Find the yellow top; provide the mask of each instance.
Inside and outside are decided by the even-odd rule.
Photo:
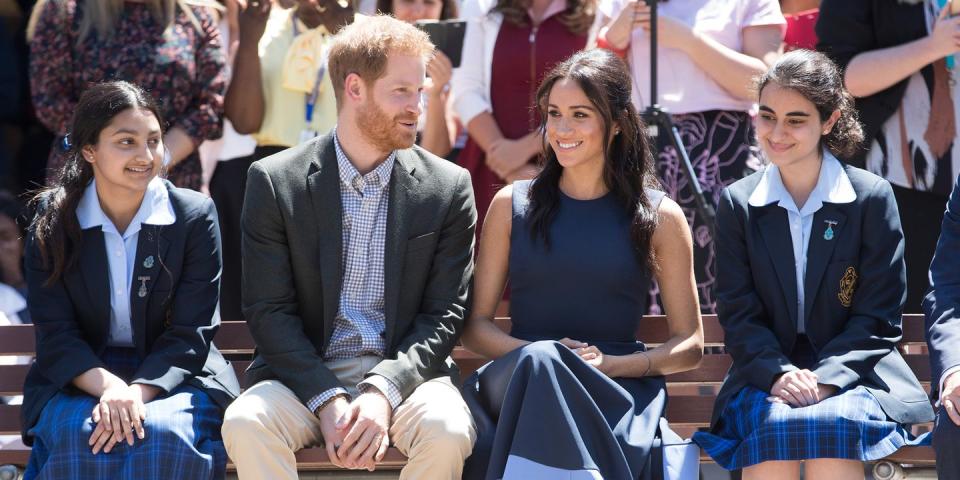
[[[306,28],[303,23],[293,18],[293,9],[286,10],[274,8],[271,12],[264,34],[259,43],[259,53],[265,104],[264,115],[260,130],[253,135],[259,146],[294,146],[299,143],[301,132],[308,128],[323,136],[336,124],[337,117],[335,97],[330,79],[329,72],[325,71],[314,108],[312,123],[308,126],[306,120],[306,93],[302,90],[293,90],[284,86],[284,68],[289,51],[295,40],[293,22],[297,21],[297,30],[302,36],[307,35],[312,40],[308,42],[301,41],[299,46],[312,45],[327,47],[330,37],[322,25],[312,30]],[[288,70],[287,86],[291,86],[290,70]],[[298,78],[296,83],[303,84],[303,78]],[[320,58],[320,52],[314,56]]]

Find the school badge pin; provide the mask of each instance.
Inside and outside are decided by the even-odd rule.
[[[840,288],[838,294],[838,298],[844,307],[850,307],[852,303],[852,299],[856,286],[858,275],[854,267],[848,267],[840,281]]]

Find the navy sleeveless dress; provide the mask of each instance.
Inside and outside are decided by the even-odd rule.
[[[534,342],[485,365],[464,383],[464,396],[477,423],[478,437],[473,455],[467,460],[464,479],[581,479],[651,479],[650,454],[667,401],[664,377],[609,379],[556,340],[566,337],[596,345],[606,355],[624,355],[646,350],[634,335],[647,306],[650,273],[635,256],[630,236],[631,217],[611,195],[581,202],[561,194],[559,210],[550,228],[550,248],[531,236],[527,212],[529,181],[514,182],[509,276],[512,292],[512,336]],[[664,193],[647,189],[651,204],[657,209]]]

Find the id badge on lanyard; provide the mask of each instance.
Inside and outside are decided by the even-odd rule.
[[[310,92],[305,95],[305,127],[300,133],[298,143],[304,143],[318,136],[318,132],[312,128],[312,124],[316,103],[319,96],[320,87],[327,69],[328,53],[327,47],[325,45],[321,54],[320,63],[314,84]],[[299,35],[299,30],[294,21],[294,35]]]

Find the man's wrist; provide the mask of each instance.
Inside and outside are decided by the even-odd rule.
[[[327,407],[334,404],[338,400],[342,398],[346,401],[349,401],[349,395],[345,393],[337,393],[324,401],[320,404],[317,407],[314,411],[314,415],[319,418],[322,411]]]

